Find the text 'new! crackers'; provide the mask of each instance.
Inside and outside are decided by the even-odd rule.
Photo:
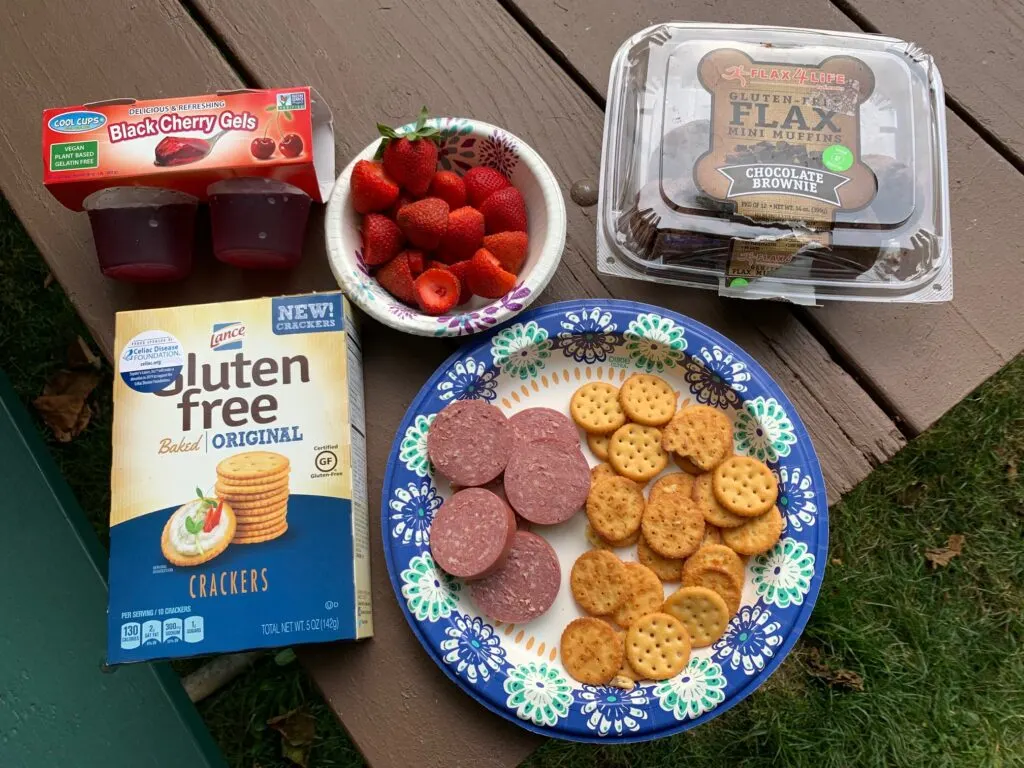
[[[111,664],[368,636],[372,634],[365,472],[365,440],[359,344],[347,303],[339,293],[320,294],[118,313],[116,324],[108,657]]]

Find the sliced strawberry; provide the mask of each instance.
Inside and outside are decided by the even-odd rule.
[[[528,248],[528,237],[526,232],[514,231],[488,235],[483,238],[483,248],[491,252],[501,263],[505,270],[514,273],[518,273],[526,257]]]
[[[471,258],[473,254],[481,245],[484,236],[485,224],[483,215],[477,209],[467,206],[449,212],[447,223],[447,229],[441,240],[439,247],[439,258],[448,263],[453,263]]]
[[[492,168],[484,166],[479,166],[469,170],[463,178],[469,204],[477,208],[494,192],[509,186],[510,182],[504,175]]]
[[[379,284],[394,297],[408,304],[415,305],[416,301],[416,296],[414,288],[414,276],[410,266],[409,251],[404,251],[375,271],[375,276]]]
[[[487,233],[492,234],[509,231],[527,231],[527,215],[525,203],[520,192],[514,187],[506,187],[491,194],[479,207],[480,212],[484,215]]]
[[[390,207],[399,196],[399,186],[386,173],[381,164],[362,159],[355,164],[350,181],[353,206],[357,212],[362,214],[384,210]]]
[[[363,262],[369,266],[375,266],[386,263],[400,252],[406,238],[397,225],[383,214],[369,213],[364,216],[362,224]]]
[[[425,270],[416,280],[414,285],[416,301],[423,311],[432,315],[440,315],[454,307],[459,297],[459,282],[453,273],[447,270],[433,268]]]
[[[503,269],[499,260],[487,250],[482,248],[475,253],[467,269],[466,277],[468,286],[474,294],[488,298],[500,298],[510,291],[515,287],[516,279],[515,275]]]
[[[460,288],[457,304],[461,306],[474,296],[467,283],[467,275],[471,262],[470,260],[465,260],[448,266],[448,269],[455,275],[459,282]]]
[[[466,188],[462,178],[452,171],[438,171],[433,176],[427,192],[428,196],[437,197],[446,201],[452,211],[466,205]]]
[[[446,230],[449,212],[447,203],[438,198],[426,198],[402,207],[397,216],[397,224],[411,244],[424,250],[432,250],[437,248]]]
[[[409,262],[410,270],[414,276],[418,276],[420,274],[427,268],[427,260],[425,256],[422,252],[414,250],[407,250],[406,252]]]

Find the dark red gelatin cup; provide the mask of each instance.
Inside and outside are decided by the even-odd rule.
[[[291,185],[273,179],[250,177],[223,180],[210,185],[207,190],[210,207],[214,254],[218,260],[243,268],[262,269],[287,269],[296,266],[301,258],[306,226],[311,200],[303,191]]]
[[[191,271],[197,203],[197,198],[174,190],[149,187],[111,187],[91,194],[83,202],[84,209],[88,212],[99,264],[104,275],[113,279],[134,282],[155,282],[179,280],[188,276]]]

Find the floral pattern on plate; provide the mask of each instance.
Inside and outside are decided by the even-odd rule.
[[[786,537],[777,542],[773,548],[766,553],[757,556],[750,567],[756,592],[766,603],[782,608],[801,604],[810,587],[815,571],[815,556],[809,552],[806,543]]]
[[[806,430],[784,394],[752,358],[715,332],[675,312],[608,299],[559,303],[534,309],[469,341],[448,360],[420,390],[398,428],[382,494],[384,545],[388,568],[404,614],[429,655],[464,691],[507,719],[540,734],[598,743],[638,741],[672,734],[705,723],[751,693],[785,659],[809,617],[821,580],[821,566],[827,559],[828,511],[820,469]],[[640,683],[630,691],[578,684],[565,673],[557,654],[561,626],[551,630],[542,618],[523,627],[491,622],[477,613],[467,585],[444,575],[431,560],[426,519],[447,491],[447,483],[434,476],[426,452],[426,435],[435,413],[459,399],[479,399],[504,408],[565,404],[582,380],[618,381],[634,371],[657,371],[691,400],[729,409],[747,429],[736,430],[748,453],[783,454],[784,463],[773,459],[786,526],[783,538],[772,550],[748,560],[748,596],[720,639],[711,648],[695,653],[684,671],[670,680]]]
[[[617,325],[613,322],[611,313],[598,307],[589,309],[567,312],[560,324],[561,329],[555,336],[554,347],[577,362],[591,364],[598,362],[605,362],[621,339],[617,334]]]
[[[452,666],[471,683],[475,683],[479,680],[487,681],[506,664],[506,652],[495,629],[480,618],[454,613],[451,619],[451,625],[445,628],[446,639],[440,642],[440,649],[445,652],[444,661]]]
[[[713,646],[714,658],[735,670],[742,668],[744,673],[748,675],[754,674],[763,670],[767,661],[771,659],[782,642],[782,638],[779,632],[781,625],[778,621],[773,621],[771,611],[758,605],[743,605],[731,620],[724,634]]]
[[[683,359],[687,344],[683,329],[670,319],[654,313],[645,313],[630,322],[625,333],[626,350],[633,363],[640,369],[648,373],[661,372],[676,367]]]
[[[724,691],[726,680],[722,673],[722,668],[715,662],[707,658],[692,657],[682,673],[672,678],[658,682],[654,688],[654,694],[663,710],[672,713],[676,719],[695,718],[711,710],[724,700]]]
[[[776,462],[779,458],[789,456],[793,445],[796,441],[794,426],[784,409],[776,399],[759,396],[744,403],[736,418],[734,432],[735,449],[737,453],[752,456],[764,462]]]
[[[801,531],[806,526],[814,526],[817,515],[816,493],[811,476],[799,467],[780,466],[774,473],[779,487],[777,505],[786,520],[787,528],[796,531]]]
[[[567,715],[572,701],[571,687],[566,677],[561,674],[558,668],[545,662],[532,662],[511,668],[503,688],[508,695],[507,706],[515,710],[518,717],[536,724],[552,726]]]
[[[548,331],[533,321],[526,323],[516,323],[496,335],[492,342],[491,352],[494,363],[504,374],[523,380],[536,377],[551,354],[552,342],[548,337]]]
[[[709,347],[702,347],[698,354],[688,357],[684,365],[685,372],[684,377],[697,403],[714,407],[736,409],[740,407],[740,394],[746,393],[746,382],[751,379],[744,363],[716,345]]]
[[[512,176],[519,161],[518,147],[515,141],[506,133],[496,128],[490,136],[480,142],[479,155],[481,164],[495,169],[507,177]]]
[[[440,393],[440,400],[446,403],[453,400],[466,400],[477,399],[492,401],[496,398],[497,372],[486,367],[484,363],[479,362],[471,357],[457,361],[447,372],[437,388]]]
[[[407,568],[400,573],[403,584],[401,591],[407,602],[409,610],[420,621],[436,622],[451,615],[458,604],[458,595],[462,588],[462,583],[437,568],[429,552],[412,557]]]

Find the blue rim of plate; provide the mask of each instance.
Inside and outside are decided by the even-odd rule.
[[[828,547],[828,507],[823,476],[810,438],[792,403],[765,370],[739,346],[703,324],[667,309],[630,300],[570,300],[535,308],[467,342],[441,364],[412,401],[398,429],[387,463],[381,498],[382,537],[389,576],[406,620],[430,657],[456,685],[494,713],[540,735],[572,741],[604,744],[648,741],[686,731],[724,713],[751,694],[777,669],[796,643],[812,613],[823,579]],[[683,367],[699,354],[719,352],[732,362],[727,365],[737,376],[744,371],[742,408],[759,427],[789,418],[779,440],[771,440],[779,460],[767,460],[780,479],[780,496],[786,527],[778,545],[767,553],[750,559],[762,576],[755,605],[744,603],[707,659],[694,656],[682,674],[663,683],[645,684],[628,692],[603,686],[577,685],[555,665],[543,661],[515,664],[506,658],[499,633],[485,621],[457,609],[471,603],[462,585],[438,570],[430,558],[425,518],[443,502],[431,480],[424,448],[428,419],[457,397],[452,370],[471,359],[482,383],[503,375],[494,352],[496,338],[507,352],[506,340],[528,338],[551,354],[562,351],[571,362],[595,362],[572,356],[588,350],[555,345],[556,335],[566,319],[597,321],[607,316],[617,327],[618,345],[649,339],[641,321],[654,322],[660,332],[681,330]],[[661,371],[650,357],[636,356],[634,346],[629,370]],[[401,512],[411,504],[428,513],[406,524]],[[528,684],[542,689],[540,700],[524,698]],[[770,581],[782,571],[797,587]],[[759,648],[745,645],[755,636],[764,644]],[[486,385],[470,394],[492,396]],[[503,366],[515,366],[513,358],[501,358]],[[799,510],[788,505],[802,498]],[[519,376],[526,381],[531,376],[520,369]]]

